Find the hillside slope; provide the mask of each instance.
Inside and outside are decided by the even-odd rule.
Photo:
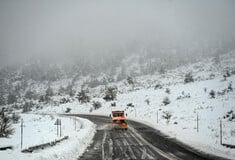
[[[109,115],[111,110],[120,109],[125,110],[129,118],[146,123],[177,139],[202,151],[230,158],[234,158],[235,154],[235,150],[225,147],[220,144],[220,119],[222,122],[223,132],[222,142],[228,144],[235,145],[235,95],[233,86],[235,86],[235,54],[232,52],[221,57],[219,63],[215,63],[215,59],[207,59],[201,62],[177,68],[173,70],[169,70],[165,74],[157,75],[142,76],[134,78],[134,84],[128,84],[125,80],[118,83],[109,84],[117,86],[118,92],[116,100],[107,102],[103,99],[105,86],[99,86],[89,91],[92,98],[91,102],[94,101],[99,101],[103,107],[95,110],[91,103],[81,104],[77,102],[63,104],[59,107],[50,107],[44,108],[41,112],[64,112],[67,108],[71,108],[73,113],[84,113]],[[194,81],[185,83],[185,74],[190,72]],[[169,104],[163,104],[164,97],[169,97]],[[116,102],[116,107],[111,107],[112,102]],[[197,122],[198,115],[198,124]]]

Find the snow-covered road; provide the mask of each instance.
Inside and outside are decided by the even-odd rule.
[[[90,115],[80,115],[78,117],[87,118],[97,124],[97,132],[93,140],[93,142],[86,151],[80,158],[81,160],[113,159],[159,159],[163,160],[167,159],[171,160],[180,159],[208,160],[211,159],[224,160],[224,158],[219,157],[203,153],[195,150],[177,141],[166,136],[160,132],[146,125],[136,122],[128,120],[129,128],[127,131],[123,130],[119,130],[111,129],[110,124],[110,119],[107,117]]]

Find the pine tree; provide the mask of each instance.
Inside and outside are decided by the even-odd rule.
[[[73,83],[71,84],[69,83],[65,90],[66,94],[67,94],[72,97],[75,95],[75,90],[73,90]]]
[[[15,94],[10,93],[8,96],[7,101],[8,104],[12,104],[16,102],[17,102],[17,98]]]
[[[128,76],[127,79],[128,84],[132,85],[131,84],[133,85],[134,83],[134,81],[132,77]]]
[[[125,79],[126,75],[126,69],[125,65],[122,65],[121,67],[121,71],[118,75],[117,77],[117,81],[121,81],[121,80]]]
[[[23,113],[31,111],[32,106],[33,108],[33,103],[31,102],[26,102],[23,107],[23,112],[22,110]]]
[[[159,70],[159,71],[160,74],[164,74],[165,72],[165,70],[163,66],[161,66]]]
[[[194,82],[194,80],[191,72],[190,72],[186,74],[185,77],[184,82],[187,83]]]
[[[46,91],[46,96],[50,97],[54,95],[53,90],[50,86],[49,86]]]
[[[1,94],[0,97],[0,106],[7,104],[6,103],[4,96]]]
[[[34,98],[34,92],[33,92],[30,90],[28,90],[25,94],[25,98],[30,99],[30,100]]]
[[[89,91],[88,90],[86,91],[82,89],[81,90],[79,93],[78,91],[77,98],[78,99],[80,103],[86,103],[90,101],[90,97],[88,95]]]
[[[106,87],[105,93],[105,97],[103,99],[107,101],[110,101],[116,99],[117,93],[117,87],[115,86],[109,86],[111,87]]]
[[[1,112],[0,119],[0,137],[8,137],[14,133],[14,129],[12,127],[12,122],[10,117],[5,115],[4,112],[4,107]]]
[[[50,86],[49,86],[46,91],[45,99],[48,103],[53,95],[54,95],[53,90]]]

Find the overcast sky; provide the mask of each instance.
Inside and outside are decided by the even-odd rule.
[[[234,31],[235,25],[235,0],[0,0],[0,61],[1,65],[23,61],[35,57],[44,57],[48,59],[58,57],[64,58],[73,55],[85,54],[87,50],[99,50],[122,47],[135,41],[146,43],[164,41],[174,43],[181,41],[185,42],[203,39],[209,39],[230,38],[235,35]]]

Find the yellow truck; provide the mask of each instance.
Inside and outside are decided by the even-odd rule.
[[[112,111],[112,117],[111,115],[112,119],[112,128],[119,129],[123,129],[127,130],[128,128],[127,121],[126,123],[126,118],[124,112],[125,111],[116,110],[118,111]]]

